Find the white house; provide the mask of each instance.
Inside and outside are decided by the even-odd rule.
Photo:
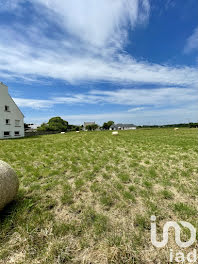
[[[115,124],[111,125],[110,130],[132,130],[136,129],[136,126],[133,124],[123,124],[119,123],[121,124]]]
[[[8,91],[8,87],[1,82],[0,83],[0,139],[9,138],[15,138],[24,137],[24,116],[9,94]]]
[[[86,126],[93,125],[95,125],[95,122],[84,122],[83,129],[84,130],[86,130]]]

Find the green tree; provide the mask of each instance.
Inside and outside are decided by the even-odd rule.
[[[103,129],[108,130],[109,130],[110,126],[114,124],[114,121],[107,121],[109,122],[105,122],[102,127]]]
[[[68,130],[71,131],[78,131],[82,130],[82,127],[77,125],[68,125]]]
[[[68,122],[64,120],[60,117],[55,117],[51,118],[48,122],[49,123],[43,123],[38,129],[38,130],[47,131],[60,131],[64,132],[67,131],[68,127]]]
[[[37,131],[47,131],[48,129],[48,124],[46,123],[42,123],[40,127],[37,128]]]
[[[106,130],[108,129],[108,125],[107,122],[104,122],[103,126],[101,127]]]
[[[87,125],[86,128],[88,131],[92,131],[97,129],[99,126],[97,124],[93,124],[91,125]]]
[[[28,124],[24,123],[24,129],[26,130],[30,129],[29,125],[31,124]]]

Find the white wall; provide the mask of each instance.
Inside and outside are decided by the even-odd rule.
[[[110,128],[109,130],[134,130],[137,128],[135,127],[124,127],[120,128],[112,128],[114,129]]]
[[[22,113],[21,112],[8,93],[8,87],[5,85],[1,83],[0,84],[0,139],[9,138],[13,138],[24,137],[24,117]],[[10,131],[10,136],[6,137],[4,135],[4,131]],[[5,111],[5,105],[9,106],[9,112],[7,111]],[[6,124],[6,119],[8,119],[10,120],[10,124]],[[19,123],[19,125],[16,125],[15,120],[20,120]],[[15,135],[15,131],[19,131],[19,135]]]
[[[137,128],[135,127],[124,127],[124,130],[135,130]]]

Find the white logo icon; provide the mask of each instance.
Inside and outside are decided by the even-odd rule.
[[[163,239],[161,242],[157,241],[156,236],[156,216],[152,215],[154,216],[151,216],[151,241],[154,246],[158,248],[164,247],[168,242],[168,232],[170,227],[174,228],[175,232],[175,241],[179,247],[184,248],[186,248],[190,246],[195,242],[196,238],[196,230],[193,225],[189,223],[184,221],[180,221],[179,223],[184,227],[189,229],[191,234],[191,236],[189,240],[185,242],[182,242],[180,238],[181,229],[178,223],[174,221],[167,221],[163,228]]]

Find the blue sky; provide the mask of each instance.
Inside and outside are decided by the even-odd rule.
[[[198,4],[197,0],[66,0],[1,0],[0,5],[0,78],[9,88],[9,92],[25,115],[25,122],[39,124],[54,116],[60,116],[73,124],[81,124],[85,121],[95,121],[100,124],[109,120],[120,122],[134,123],[138,125],[147,124],[161,124],[198,121],[198,103],[198,23],[197,16]]]

